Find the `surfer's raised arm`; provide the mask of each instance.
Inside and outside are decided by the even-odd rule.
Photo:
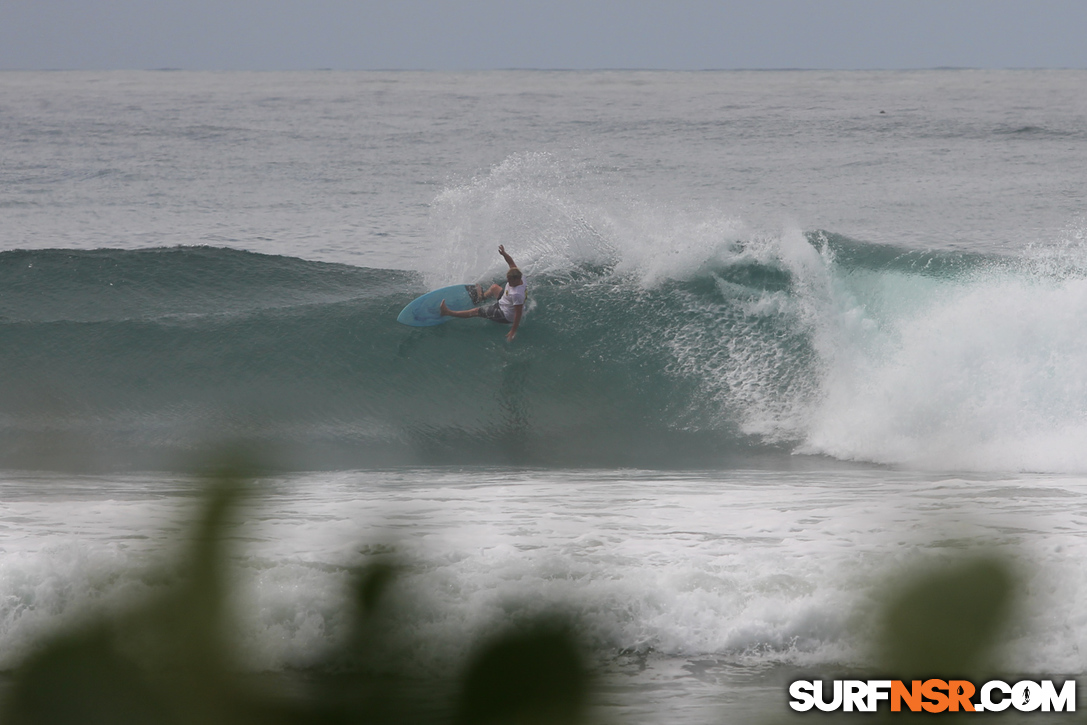
[[[504,245],[499,245],[498,250],[500,254],[504,259],[507,263],[510,268],[516,268],[516,264],[510,255],[506,253],[504,249]]]
[[[511,328],[506,336],[507,341],[512,341],[515,337],[522,318],[526,299],[526,290],[521,272],[510,255],[505,250],[503,245],[499,245],[499,252],[510,267],[507,273],[507,285],[499,298],[499,304],[504,308],[507,319],[511,322]]]

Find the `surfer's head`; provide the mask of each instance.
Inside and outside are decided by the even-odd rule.
[[[520,270],[516,267],[511,267],[506,274],[507,282],[516,286],[520,284],[523,278]]]

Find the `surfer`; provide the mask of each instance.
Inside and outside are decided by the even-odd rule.
[[[495,303],[466,310],[449,310],[444,299],[440,303],[440,315],[460,318],[483,317],[496,322],[513,325],[506,336],[507,342],[514,339],[523,315],[523,310],[526,299],[526,288],[522,273],[509,254],[507,254],[502,244],[497,249],[509,266],[506,276],[507,282],[505,289],[497,283],[491,285],[489,289],[483,291],[481,285],[476,285],[476,302],[489,298],[496,299]]]

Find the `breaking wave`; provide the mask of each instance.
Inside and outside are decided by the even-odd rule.
[[[1029,253],[1017,258],[947,252],[921,252],[870,245],[827,233],[788,232],[776,237],[725,235],[669,268],[658,253],[632,261],[598,246],[591,255],[555,256],[552,249],[528,248],[518,256],[530,276],[530,309],[516,343],[508,344],[495,324],[477,319],[418,329],[394,322],[401,307],[436,281],[434,273],[362,268],[210,247],[86,251],[56,250],[0,252],[0,466],[40,468],[75,466],[171,467],[211,443],[248,443],[276,453],[288,465],[315,468],[458,463],[664,467],[746,465],[799,453],[899,466],[976,470],[1087,471],[1087,279],[1081,255]]]

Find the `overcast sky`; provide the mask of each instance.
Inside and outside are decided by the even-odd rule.
[[[1087,0],[132,0],[0,0],[0,69],[342,69],[643,68],[660,69],[805,68],[1062,67],[1087,68]]]

